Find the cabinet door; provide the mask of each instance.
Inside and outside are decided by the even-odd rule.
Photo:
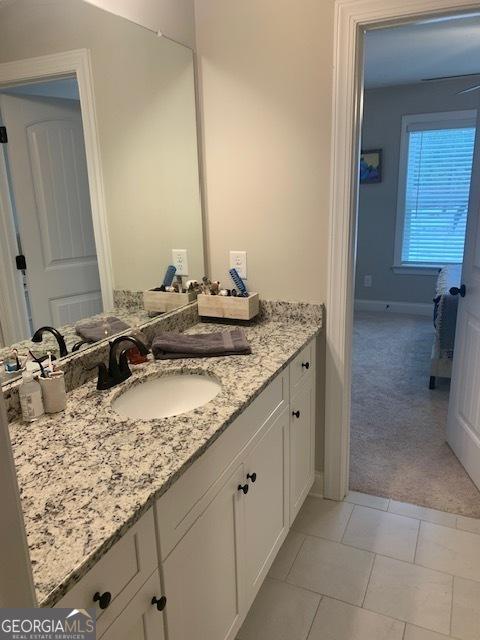
[[[302,384],[291,399],[290,432],[290,523],[295,518],[314,481],[314,440],[315,434],[314,413],[315,394],[313,385],[310,381],[306,384]]]
[[[101,637],[101,640],[164,640],[164,622],[163,618],[164,614],[158,610],[156,606],[152,604],[152,597],[160,598],[161,592],[159,575],[157,570],[140,589],[127,606]]]
[[[240,578],[242,551],[242,537],[243,505],[248,496],[238,489],[246,474],[242,463],[230,474],[208,506],[163,563],[163,572],[166,595],[168,599],[166,614],[167,631],[169,640],[226,640],[234,637],[238,629],[242,607]]]
[[[245,462],[245,482],[248,482],[249,490],[245,500],[245,582],[247,607],[251,604],[272,562],[287,533],[289,524],[288,442],[289,418],[287,410],[272,424],[257,443]]]

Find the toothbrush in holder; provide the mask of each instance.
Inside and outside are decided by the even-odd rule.
[[[240,297],[248,297],[248,292],[243,281],[235,268],[231,268],[229,271],[231,278],[234,283],[236,288],[239,293]]]

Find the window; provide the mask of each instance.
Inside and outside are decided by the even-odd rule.
[[[414,271],[418,269],[438,268],[448,263],[462,263],[463,257],[475,134],[476,114],[473,110],[412,116],[404,116],[402,124],[402,136],[394,271]]]

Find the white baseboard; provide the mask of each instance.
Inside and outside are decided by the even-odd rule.
[[[355,299],[355,311],[387,312],[400,313],[433,317],[433,303],[416,303],[400,302],[376,300],[359,299]]]
[[[315,471],[315,477],[314,482],[310,491],[309,495],[316,497],[323,497],[323,493],[324,479],[323,472]]]

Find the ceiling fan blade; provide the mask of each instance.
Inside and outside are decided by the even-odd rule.
[[[455,95],[460,95],[472,92],[480,89],[480,83],[479,85],[475,85],[466,89],[460,91]]]

